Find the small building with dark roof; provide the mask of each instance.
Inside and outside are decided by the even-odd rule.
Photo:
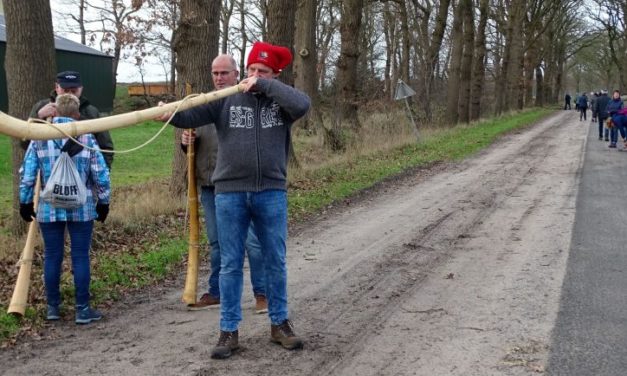
[[[87,99],[103,113],[111,113],[113,109],[114,90],[113,83],[113,58],[97,50],[73,41],[55,35],[56,62],[57,72],[69,70],[80,72],[82,83],[84,87],[83,94]],[[8,112],[8,99],[6,77],[4,65],[6,50],[6,25],[4,15],[0,15],[0,111]],[[54,88],[54,80],[50,84],[51,92]]]

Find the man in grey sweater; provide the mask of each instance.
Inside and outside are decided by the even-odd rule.
[[[216,127],[219,147],[216,167],[212,179],[215,186],[215,199],[218,233],[221,250],[220,292],[221,314],[219,339],[211,354],[212,358],[228,358],[238,347],[238,327],[241,320],[241,300],[243,277],[244,244],[250,222],[254,224],[263,252],[266,271],[266,293],[271,324],[271,340],[288,349],[302,348],[304,341],[295,335],[288,313],[286,251],[287,229],[287,165],[291,126],[293,122],[306,114],[310,106],[310,100],[306,94],[283,83],[276,79],[282,69],[291,63],[292,57],[290,49],[256,41],[247,60],[247,77],[240,84],[244,92],[184,111],[173,116],[172,123],[178,128],[194,128],[213,122]],[[170,114],[165,114],[157,119],[164,121],[168,119]]]
[[[188,306],[189,310],[198,310],[220,305],[220,299],[219,276],[221,268],[221,256],[215,209],[215,194],[214,185],[211,178],[215,168],[218,148],[215,124],[208,124],[193,130],[185,130],[182,135],[181,144],[185,151],[187,146],[193,141],[195,149],[195,161],[197,182],[200,187],[200,195],[204,213],[206,233],[211,248],[210,257],[211,270],[208,282],[208,289],[195,304]],[[255,300],[255,311],[259,314],[266,313],[268,308],[265,290],[265,270],[262,251],[254,227],[251,222],[245,246],[248,257],[251,283]],[[216,90],[223,89],[237,84],[239,72],[236,62],[232,56],[223,54],[216,57],[212,63],[212,80]]]

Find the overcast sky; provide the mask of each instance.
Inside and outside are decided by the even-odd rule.
[[[68,5],[63,6],[64,1],[67,4],[67,1],[61,0],[50,0],[54,30],[56,35],[80,43],[80,35],[65,32],[68,28],[65,23],[61,14],[67,14],[68,10]],[[141,77],[136,66],[121,59],[118,66],[117,77],[117,82],[137,82],[141,81]],[[161,65],[156,63],[156,59],[145,62],[145,74],[144,79],[147,81],[165,81],[166,76]],[[89,46],[97,50],[98,46]]]

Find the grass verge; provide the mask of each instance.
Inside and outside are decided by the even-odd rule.
[[[554,111],[547,109],[533,109],[470,125],[461,125],[451,129],[434,132],[420,142],[365,156],[358,157],[303,174],[290,180],[289,201],[289,214],[291,219],[297,219],[302,216],[320,209],[334,201],[347,197],[380,181],[414,167],[423,166],[438,162],[456,161],[471,155],[491,144],[500,136],[515,129],[525,127]]]

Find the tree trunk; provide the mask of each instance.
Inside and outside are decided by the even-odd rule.
[[[225,54],[227,53],[229,28],[231,18],[234,12],[235,0],[230,0],[227,8],[223,10],[222,15],[222,45],[221,43],[220,53]]]
[[[509,51],[509,59],[505,76],[506,84],[506,97],[508,110],[521,108],[522,98],[521,84],[522,78],[522,68],[524,55],[523,52],[523,31],[524,13],[526,4],[526,0],[522,0],[512,2],[509,14],[510,18],[508,22],[508,39],[510,42],[506,47]]]
[[[410,34],[408,22],[407,7],[405,0],[399,2],[399,15],[400,17],[402,44],[401,56],[400,61],[400,78],[409,84],[410,76],[409,70],[410,62]]]
[[[358,60],[360,52],[358,48],[360,39],[361,29],[362,12],[364,0],[346,0],[341,3],[342,11],[340,28],[341,40],[340,55],[337,65],[338,70],[337,75],[337,79],[339,91],[339,120],[335,126],[355,130],[360,129],[360,123],[357,114],[357,72]]]
[[[447,106],[447,119],[450,126],[455,125],[458,121],[458,111],[460,84],[460,72],[463,50],[463,17],[465,4],[461,1],[455,9],[451,37],[451,59],[448,71]]]
[[[289,48],[294,54],[294,42],[295,18],[297,6],[293,0],[269,0],[267,7],[267,34],[266,41],[273,44],[283,46]],[[289,85],[294,85],[293,68],[290,63],[281,73],[280,76],[281,81]]]
[[[384,75],[384,90],[386,97],[392,99],[394,96],[394,84],[391,78],[391,74],[392,58],[395,50],[396,34],[396,28],[395,17],[390,9],[390,5],[386,2],[384,5],[383,20],[384,21],[383,30],[386,48]]]
[[[181,16],[174,43],[174,49],[177,54],[177,70],[178,74],[177,91],[183,96],[195,93],[208,92],[212,90],[211,69],[212,59],[218,54],[220,22],[219,18],[221,5],[221,0],[182,0],[180,6]],[[170,190],[175,197],[181,197],[185,195],[187,187],[187,181],[186,177],[187,167],[185,155],[180,148],[180,131],[175,132],[174,147],[173,169],[170,184]]]
[[[6,26],[6,46],[5,65],[8,99],[8,109],[9,115],[23,119],[27,119],[33,105],[39,100],[47,97],[54,83],[56,70],[56,63],[50,2],[46,0],[3,0],[3,4]],[[15,235],[23,234],[26,228],[25,223],[19,216],[19,187],[20,177],[19,170],[21,166],[24,154],[19,139],[12,139],[13,202],[12,231]]]
[[[313,131],[318,127],[323,127],[322,119],[318,109],[319,102],[318,93],[318,82],[316,69],[317,65],[316,30],[316,20],[317,0],[300,0],[296,15],[295,42],[294,46],[295,51],[293,72],[294,76],[294,86],[304,92],[311,98],[312,106],[308,114],[302,121],[302,127],[309,132]]]
[[[245,77],[245,61],[246,63],[245,56],[246,50],[248,43],[248,39],[245,26],[245,0],[241,0],[239,5],[240,7],[240,31],[241,35],[240,56],[240,80]]]
[[[488,18],[489,4],[489,0],[481,0],[479,8],[480,14],[480,18],[475,41],[475,53],[472,79],[470,111],[470,119],[471,121],[479,119],[481,116],[481,101],[483,93],[483,88],[485,80],[485,63],[484,63],[486,52],[486,27]]]
[[[267,42],[289,48],[294,56],[294,45],[295,19],[297,6],[295,5],[293,0],[269,0],[267,6]],[[293,65],[291,64],[281,71],[279,79],[283,82],[289,85],[294,85]],[[291,168],[299,168],[299,163],[295,154],[291,136],[289,142],[289,156],[288,163]]]
[[[450,0],[440,0],[435,22],[429,46],[428,45],[427,61],[424,68],[424,91],[422,101],[424,106],[425,118],[429,123],[432,119],[431,103],[433,92],[433,87],[435,83],[435,73],[439,65],[439,60],[441,48],[447,24],[449,10]],[[418,9],[418,0],[413,0],[417,7]],[[428,13],[424,13],[427,19],[425,22],[428,22]],[[429,30],[428,24],[424,29]]]
[[[470,113],[469,109],[470,107],[471,82],[474,45],[474,21],[472,4],[472,0],[461,0],[464,2],[463,19],[463,49],[462,60],[460,70],[460,85],[458,110],[459,114],[459,121],[465,123],[469,123]]]
[[[77,22],[78,22],[79,26],[81,42],[81,44],[86,45],[86,34],[85,21],[84,14],[86,5],[85,4],[85,0],[80,0],[79,5],[79,14]]]

